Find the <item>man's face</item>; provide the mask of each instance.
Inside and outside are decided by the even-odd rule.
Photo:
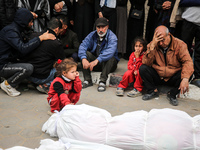
[[[64,24],[62,20],[60,20],[62,24],[62,28],[60,30],[60,34],[62,35],[64,33],[68,26]]]
[[[33,25],[33,20],[31,20],[28,25],[28,28],[31,28]]]
[[[106,26],[97,26],[96,28],[97,32],[100,37],[104,37],[106,35],[108,27],[108,25]]]

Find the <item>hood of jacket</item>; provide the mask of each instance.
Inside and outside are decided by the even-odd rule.
[[[28,9],[24,8],[19,8],[21,9],[18,9],[16,13],[14,18],[14,22],[19,25],[19,26],[23,28],[27,27],[30,21],[33,20],[33,15],[32,14]]]

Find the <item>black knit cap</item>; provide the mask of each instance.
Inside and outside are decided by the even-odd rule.
[[[98,18],[95,23],[96,26],[105,26],[109,25],[109,24],[108,20],[104,17],[100,18]]]

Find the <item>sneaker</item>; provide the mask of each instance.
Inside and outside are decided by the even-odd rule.
[[[116,91],[116,95],[119,96],[124,96],[124,89],[119,87],[117,87]]]
[[[88,81],[86,80],[82,82],[82,87],[83,89],[88,87],[93,86],[93,85],[92,81]]]
[[[14,88],[9,85],[5,85],[5,81],[1,83],[1,89],[6,92],[9,96],[14,96],[12,97],[19,96],[21,93]]]
[[[127,96],[131,97],[135,97],[140,96],[143,94],[136,89],[133,89],[133,90],[127,93]]]

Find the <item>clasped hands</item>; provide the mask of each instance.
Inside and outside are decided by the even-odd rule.
[[[99,61],[96,59],[94,61],[90,62],[86,59],[85,58],[83,59],[82,60],[83,69],[90,69],[90,71],[92,71],[94,67],[98,64]]]

